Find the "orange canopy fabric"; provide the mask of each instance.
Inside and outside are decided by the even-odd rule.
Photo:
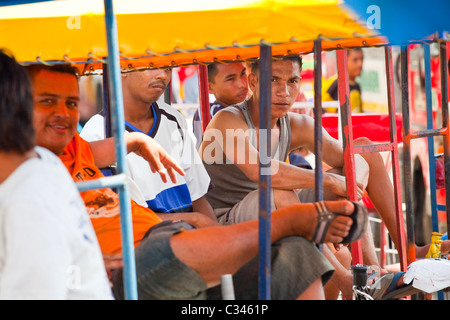
[[[344,8],[340,0],[190,0],[156,0],[152,1],[132,0],[115,0],[113,4],[117,20],[119,47],[123,67],[158,67],[177,66],[218,61],[243,60],[258,57],[260,43],[270,44],[274,55],[312,52],[313,40],[321,38],[324,50],[335,48],[385,44],[386,40],[369,30],[349,12]],[[65,61],[84,64],[79,67],[85,71],[98,68],[95,62],[103,62],[107,53],[103,0],[59,0],[4,7],[0,7],[0,46],[9,49],[19,61],[25,63]]]

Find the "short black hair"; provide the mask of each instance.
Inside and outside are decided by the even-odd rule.
[[[215,83],[215,78],[217,75],[219,71],[217,66],[221,63],[219,62],[214,62],[210,64],[209,63],[207,67],[208,77],[208,82]],[[230,63],[237,63],[241,62],[244,63],[244,61],[238,61],[227,62]],[[247,63],[245,63],[245,67],[247,68]]]
[[[287,56],[283,56],[273,57],[273,61],[277,61],[281,60],[284,61],[288,61],[297,62],[301,72],[302,68],[302,57],[299,55],[285,55]],[[260,59],[256,59],[258,60],[253,61],[251,65],[251,71],[253,74],[257,74],[259,71]]]
[[[79,77],[79,70],[75,67],[70,64],[63,63],[63,64],[46,65],[42,64],[32,64],[25,66],[25,69],[28,73],[32,80],[37,73],[38,73],[43,70],[51,71],[54,72],[65,73],[70,74],[74,76],[78,79]]]
[[[360,47],[357,47],[353,48],[347,49],[347,55],[348,55],[352,52],[363,52],[362,48]]]
[[[34,102],[30,78],[24,69],[15,59],[11,54],[7,53],[4,49],[0,49],[0,151],[5,152],[11,152],[23,154],[31,150],[35,145],[35,133],[33,125],[33,108]]]
[[[214,63],[208,64],[207,68],[208,78],[208,82],[214,83],[215,76],[217,75],[218,71],[217,64],[219,63],[215,62]]]

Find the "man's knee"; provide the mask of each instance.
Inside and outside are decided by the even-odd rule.
[[[329,280],[334,271],[333,267],[325,257],[315,245],[302,237],[288,237],[280,240],[273,244],[272,249],[272,288],[273,296],[279,299],[295,299],[311,285],[315,280],[320,279],[323,284]]]
[[[374,143],[368,138],[364,137],[360,137],[354,140],[354,145],[370,145]]]
[[[297,194],[298,193],[293,190],[289,190],[273,189],[273,194],[275,206],[277,209],[282,208],[286,206],[300,202]]]

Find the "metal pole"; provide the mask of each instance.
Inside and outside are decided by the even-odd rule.
[[[450,161],[450,152],[449,145],[450,141],[449,134],[449,121],[448,98],[448,89],[447,85],[448,81],[447,58],[447,52],[446,41],[442,41],[439,43],[440,47],[440,64],[441,86],[441,97],[442,119],[442,127],[446,133],[443,137],[444,151],[444,160],[445,178],[446,200],[447,232],[450,227]]]
[[[111,127],[111,110],[109,102],[109,96],[110,92],[108,84],[108,68],[107,64],[103,63],[102,64],[102,75],[103,97],[103,103],[104,103],[103,107],[105,123],[105,137],[107,138],[112,136]]]
[[[407,46],[401,46],[401,81],[403,124],[403,171],[405,190],[406,215],[407,229],[407,237],[408,241],[407,246],[407,250],[408,264],[415,261],[415,249],[414,226],[414,216],[412,210],[412,198],[411,165],[410,142],[410,130],[409,107],[408,69],[408,50]]]
[[[406,248],[405,239],[405,233],[403,215],[401,193],[400,174],[398,150],[397,129],[395,115],[395,99],[394,78],[392,62],[392,47],[385,47],[385,58],[388,105],[389,111],[390,135],[390,141],[393,147],[391,152],[392,160],[392,169],[394,188],[395,212],[396,214],[397,230],[399,246],[397,249],[399,253],[401,270],[406,270],[407,266]]]
[[[259,300],[270,300],[271,266],[271,193],[270,194],[271,186],[271,159],[270,155],[271,147],[271,103],[272,99],[271,94],[272,66],[272,47],[261,43],[260,48],[260,97],[259,144],[259,239]]]
[[[347,189],[347,195],[351,201],[357,201],[357,195],[354,158],[353,145],[353,133],[352,126],[351,109],[349,95],[348,70],[347,63],[347,49],[336,50],[338,77],[338,88],[342,129],[343,146],[344,152]]]
[[[200,102],[200,117],[202,124],[202,128],[203,132],[204,132],[211,119],[210,105],[209,101],[208,78],[207,70],[207,66],[203,65],[198,65],[198,74]]]
[[[435,166],[434,149],[434,141],[433,137],[428,137],[428,156],[429,164],[430,186],[431,213],[432,221],[432,230],[435,232],[439,232],[438,224],[437,209],[436,184]],[[432,105],[432,99],[431,76],[431,59],[430,48],[429,44],[425,43],[424,46],[424,65],[425,75],[424,73],[425,81],[426,104],[427,122],[427,130],[433,130]]]
[[[170,81],[164,93],[164,101],[165,103],[170,105],[172,102],[172,81]]]
[[[323,185],[322,156],[322,93],[322,61],[321,57],[322,49],[320,38],[319,39],[314,40],[314,111],[315,129],[314,127],[315,141],[314,151],[315,155],[315,200],[319,201],[323,200]]]
[[[347,59],[347,49],[341,49],[336,51],[338,75],[338,89],[340,105],[340,114],[342,126],[342,131],[344,155],[344,163],[347,186],[347,195],[350,201],[357,201],[357,193],[355,171],[355,167],[353,141],[353,134],[350,102],[349,95],[349,85]],[[362,248],[360,239],[359,240],[351,244],[352,260],[353,265],[363,264]]]
[[[126,154],[126,147],[124,141],[124,118],[122,88],[119,57],[118,42],[116,19],[113,10],[113,5],[112,0],[104,0],[105,20],[108,54],[107,62],[108,64],[108,87],[110,91],[110,100],[112,124],[112,130],[115,140],[117,163],[117,173],[127,173]],[[123,270],[125,299],[132,300],[137,300],[137,290],[134,243],[131,214],[131,207],[128,184],[124,183],[122,187],[119,187],[121,233],[123,262],[124,265]]]

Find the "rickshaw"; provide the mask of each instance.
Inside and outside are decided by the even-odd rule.
[[[244,61],[259,58],[262,66],[261,81],[262,88],[270,87],[272,56],[314,53],[314,115],[316,126],[316,141],[321,142],[322,109],[321,104],[321,51],[326,50],[337,50],[339,78],[342,131],[344,143],[348,199],[357,200],[353,155],[358,152],[371,151],[369,147],[357,149],[353,147],[352,125],[348,100],[348,77],[346,69],[346,47],[385,46],[391,138],[389,143],[373,147],[372,151],[386,150],[392,152],[394,183],[396,192],[397,222],[402,241],[398,250],[401,257],[401,269],[405,271],[409,261],[414,261],[412,245],[405,242],[401,201],[393,89],[391,51],[388,40],[366,27],[337,0],[296,1],[292,0],[231,0],[220,2],[200,0],[190,2],[171,0],[146,2],[133,0],[121,1],[84,1],[62,0],[58,1],[19,1],[25,5],[14,5],[0,8],[0,29],[5,30],[0,38],[3,46],[11,50],[15,57],[24,64],[37,63],[51,64],[70,63],[78,67],[83,75],[87,75],[98,70],[107,70],[107,102],[111,111],[111,135],[115,137],[118,161],[116,175],[95,181],[78,184],[79,191],[102,187],[116,187],[120,194],[125,288],[125,299],[138,299],[137,295],[130,209],[128,205],[128,189],[125,177],[127,173],[123,140],[123,132],[118,125],[124,121],[120,75],[121,68],[169,68],[179,66],[198,65],[200,80],[201,106],[203,111],[208,105],[205,66],[212,62]],[[259,298],[265,300],[270,299],[270,240],[268,236],[270,229],[270,176],[260,174],[260,269]],[[321,143],[316,143],[316,158],[316,202],[323,199],[322,177]],[[261,129],[267,128],[270,114],[270,90],[261,90]],[[358,241],[352,244],[353,265],[362,264],[361,246]],[[267,141],[260,142],[260,154],[265,155],[270,147]],[[205,127],[209,120],[208,112],[201,112]]]

